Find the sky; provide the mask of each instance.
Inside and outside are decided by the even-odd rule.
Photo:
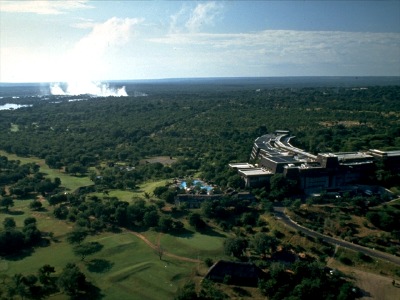
[[[211,77],[315,76],[400,76],[400,1],[177,1],[8,1],[0,0],[0,82],[70,82]]]

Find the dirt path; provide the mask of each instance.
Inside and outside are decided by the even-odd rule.
[[[159,250],[159,246],[154,244],[147,239],[146,237],[139,233],[134,231],[125,229],[124,231],[128,232],[134,235],[143,241],[151,248],[156,251]],[[200,260],[194,259],[186,257],[176,255],[171,253],[164,250],[163,253],[163,255],[179,260],[188,262],[199,263],[202,261]]]
[[[372,299],[381,300],[385,300],[400,299],[400,286],[397,282],[394,287],[392,281],[393,279],[388,277],[358,270],[351,269],[348,273],[354,277],[356,281],[356,285],[360,288],[364,296],[359,299],[364,300],[374,300]]]

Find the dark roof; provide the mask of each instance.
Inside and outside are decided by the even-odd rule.
[[[259,279],[264,277],[265,273],[258,267],[254,263],[232,262],[228,261],[220,260],[213,265],[209,270],[205,276],[205,278],[213,281],[220,282],[224,282],[227,276],[229,276],[229,284],[244,286],[257,286]]]
[[[286,163],[291,163],[295,164],[300,162],[291,156],[272,156],[270,157],[264,157],[267,159],[277,163],[283,163],[288,164]]]

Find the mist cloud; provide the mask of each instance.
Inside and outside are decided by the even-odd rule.
[[[128,43],[133,33],[134,26],[142,22],[142,19],[126,18],[120,18],[114,17],[102,23],[96,23],[91,26],[91,31],[77,42],[66,58],[64,63],[60,63],[62,75],[66,80],[66,87],[64,90],[60,84],[53,84],[50,88],[52,94],[63,95],[71,95],[88,94],[100,96],[128,96],[124,88],[116,89],[112,89],[106,84],[99,82],[99,77],[106,76],[109,67],[109,63],[106,59],[107,54],[118,49]]]
[[[111,88],[108,84],[104,83],[96,82],[68,82],[64,88],[58,83],[52,83],[50,86],[50,93],[53,95],[63,95],[61,96],[67,95],[71,96],[87,94],[100,97],[107,97],[111,96],[118,97],[124,97],[128,96],[128,95],[124,86],[120,88]]]

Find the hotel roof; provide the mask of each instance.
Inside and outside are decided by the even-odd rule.
[[[263,168],[255,168],[253,169],[239,169],[238,171],[244,175],[247,176],[256,176],[269,175],[273,174],[272,172],[267,170]]]
[[[254,168],[254,165],[247,163],[232,163],[228,165],[230,166],[229,167],[233,168],[242,169],[247,169]]]

